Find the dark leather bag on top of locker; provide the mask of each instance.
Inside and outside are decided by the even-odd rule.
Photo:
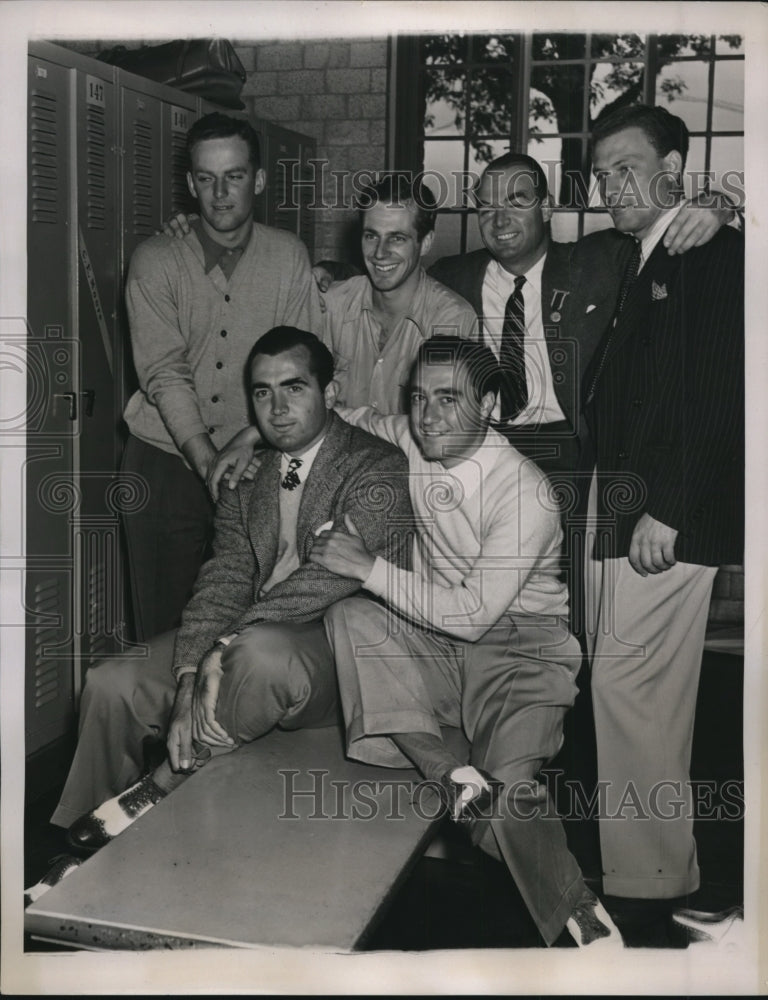
[[[100,53],[98,59],[154,81],[172,86],[228,108],[242,110],[245,106],[239,96],[246,79],[246,72],[231,43],[225,39],[192,39],[174,41],[158,45],[129,49],[121,45]]]

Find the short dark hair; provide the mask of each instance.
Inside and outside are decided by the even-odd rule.
[[[510,151],[492,160],[486,167],[474,188],[476,193],[486,173],[505,170],[509,167],[523,166],[530,174],[535,194],[540,202],[545,200],[549,194],[549,189],[547,175],[539,162],[534,158],[526,154]]]
[[[245,367],[245,374],[248,392],[250,396],[250,376],[252,364],[255,358],[260,355],[273,357],[297,347],[304,347],[309,355],[309,370],[317,379],[321,390],[324,390],[333,379],[334,371],[333,356],[326,346],[313,333],[290,326],[278,326],[269,330],[258,339],[250,350]]]
[[[212,139],[238,137],[244,140],[248,147],[249,162],[253,165],[254,171],[261,168],[260,144],[258,135],[248,120],[233,117],[219,112],[214,112],[204,116],[195,122],[187,132],[186,145],[189,164],[191,165],[194,146],[201,142]]]
[[[468,375],[470,384],[479,402],[488,392],[496,394],[499,390],[502,374],[498,361],[490,348],[476,341],[462,338],[455,335],[436,335],[422,342],[419,348],[411,370],[411,380],[418,365],[423,363],[427,364],[450,365],[463,364]]]
[[[433,192],[418,175],[414,178],[409,172],[393,171],[377,175],[376,180],[362,188],[357,200],[361,226],[364,225],[364,212],[378,204],[402,206],[415,205],[414,225],[419,243],[435,228],[437,203]]]
[[[637,103],[601,113],[594,123],[592,133],[593,149],[599,141],[628,128],[635,127],[641,129],[660,157],[666,156],[672,150],[678,151],[682,158],[682,170],[685,166],[689,145],[689,132],[684,120],[661,107]]]

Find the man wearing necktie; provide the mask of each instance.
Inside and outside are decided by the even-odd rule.
[[[465,298],[480,316],[480,339],[495,352],[504,373],[499,405],[494,414],[494,425],[520,452],[532,459],[566,491],[560,496],[565,509],[571,505],[573,478],[581,464],[584,441],[581,387],[586,368],[613,314],[627,251],[624,239],[612,229],[592,234],[573,244],[552,241],[550,229],[553,207],[544,170],[533,157],[510,151],[489,163],[474,192],[479,228],[485,249],[441,259],[429,268],[429,274]],[[684,212],[671,225],[668,235],[669,252],[678,252],[710,237],[731,213],[698,209]]]
[[[672,901],[695,892],[699,886],[689,769],[699,673],[713,578],[719,565],[743,561],[744,448],[743,433],[743,239],[734,229],[722,228],[709,243],[672,258],[666,253],[662,239],[681,209],[681,177],[689,144],[685,123],[661,108],[633,105],[596,122],[593,161],[601,195],[619,232],[634,236],[634,251],[625,270],[624,292],[585,378],[586,415],[596,457],[595,491],[599,530],[592,561],[602,572],[592,674],[599,779],[606,788],[600,823],[605,892],[616,897]]]
[[[149,643],[147,659],[109,660],[88,671],[82,701],[79,740],[74,762],[52,823],[69,828],[70,841],[81,849],[98,849],[169,792],[210,756],[258,738],[277,725],[291,730],[337,723],[337,688],[334,664],[321,619],[329,605],[359,590],[359,581],[333,574],[308,561],[317,532],[351,517],[371,549],[403,566],[407,563],[405,543],[411,518],[407,461],[397,448],[345,423],[332,412],[336,397],[332,355],[313,334],[290,327],[276,327],[257,340],[246,363],[256,424],[267,447],[255,476],[224,492],[216,508],[213,557],[202,567],[178,631],[166,633]],[[167,733],[168,759],[148,776],[133,784],[142,772],[144,738]]]

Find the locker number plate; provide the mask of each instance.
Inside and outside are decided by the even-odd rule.
[[[105,91],[104,82],[93,76],[89,75],[86,78],[86,95],[87,103],[92,105],[105,106]]]

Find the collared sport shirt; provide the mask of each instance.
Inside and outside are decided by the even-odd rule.
[[[323,341],[333,353],[336,379],[340,386],[339,403],[346,406],[370,405],[382,413],[403,413],[407,408],[408,378],[413,361],[422,341],[438,334],[451,334],[473,339],[477,338],[477,317],[469,303],[420,269],[419,281],[409,312],[391,333],[384,346],[380,347],[381,329],[373,314],[372,287],[368,276],[358,276],[331,287],[326,294],[326,308]]]

